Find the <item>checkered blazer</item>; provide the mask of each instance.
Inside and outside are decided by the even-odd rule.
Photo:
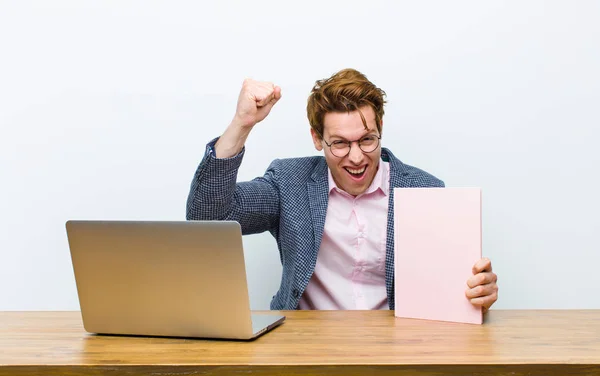
[[[244,235],[269,231],[276,240],[283,268],[280,287],[270,304],[272,310],[290,310],[297,309],[299,301],[313,273],[323,233],[328,201],[328,168],[324,157],[318,156],[274,160],[263,176],[247,182],[236,183],[238,169],[243,159],[244,151],[232,158],[218,159],[214,157],[213,150],[216,139],[207,144],[206,153],[195,174],[188,197],[186,219],[191,220],[233,220],[239,222]],[[442,181],[422,170],[402,163],[387,148],[382,148],[382,159],[389,162],[390,172],[390,190],[387,226],[386,267],[386,285],[389,308],[394,309],[394,282],[393,187],[444,187]]]

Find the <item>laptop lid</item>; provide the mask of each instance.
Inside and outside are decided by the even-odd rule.
[[[67,221],[66,227],[82,316],[85,330],[91,333],[241,339],[250,339],[282,321],[284,317],[273,315],[253,328],[250,308],[240,225],[236,222],[229,221]]]

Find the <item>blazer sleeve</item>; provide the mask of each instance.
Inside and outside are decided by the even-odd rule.
[[[276,230],[279,222],[280,197],[276,179],[276,161],[272,163],[264,175],[248,182],[237,183],[237,174],[243,158],[245,148],[237,155],[233,157],[220,159],[215,157],[213,149],[217,139],[215,139],[207,145],[205,154],[196,171],[193,179],[187,201],[186,220],[232,220],[240,223],[243,234],[250,234]]]

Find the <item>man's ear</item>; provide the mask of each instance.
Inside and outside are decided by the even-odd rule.
[[[319,151],[323,150],[321,139],[317,133],[312,127],[310,130],[314,145],[316,150]]]

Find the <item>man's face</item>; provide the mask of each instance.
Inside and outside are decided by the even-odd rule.
[[[375,150],[369,153],[364,153],[358,146],[357,142],[352,143],[349,154],[344,157],[338,157],[332,154],[331,150],[322,140],[330,144],[336,141],[357,141],[368,135],[379,136],[376,124],[374,110],[369,106],[364,106],[359,109],[364,116],[368,127],[366,131],[358,111],[348,112],[337,112],[327,113],[324,118],[323,140],[311,129],[314,144],[316,149],[320,151],[324,149],[325,158],[334,180],[338,187],[351,195],[356,196],[365,192],[372,182],[377,171],[381,153],[380,143]]]

